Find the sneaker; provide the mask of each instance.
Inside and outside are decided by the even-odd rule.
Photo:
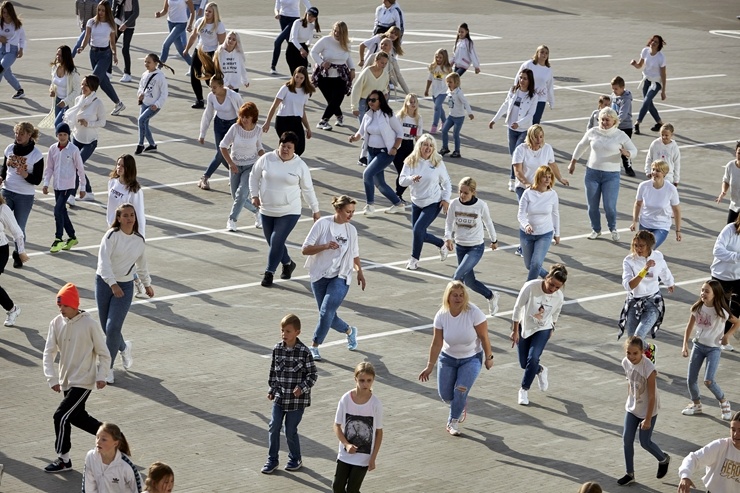
[[[85,196],[80,199],[80,200],[85,201],[95,202],[95,196],[93,192],[86,192]]]
[[[697,404],[692,401],[690,404],[681,411],[682,415],[693,416],[693,415],[702,414],[702,404],[700,403]]]
[[[436,125],[432,125],[430,131],[431,134],[437,134],[438,132],[438,126]]]
[[[368,163],[367,157],[364,156],[358,159],[358,165],[365,167],[369,164]]]
[[[108,384],[114,384],[115,382],[114,368],[110,368],[108,374],[105,379],[105,382]]]
[[[721,414],[721,418],[726,421],[727,421],[731,420],[732,416],[731,406],[729,401],[725,399],[725,401],[720,403]],[[20,309],[17,310],[20,312]]]
[[[291,260],[292,261],[288,264],[283,264],[282,268],[282,272],[280,276],[281,279],[286,280],[291,279],[292,274],[294,270],[295,270],[297,266],[295,262]]]
[[[201,109],[205,108],[205,105],[204,100],[198,100],[190,107],[193,109]]]
[[[657,123],[653,126],[652,126],[650,130],[654,132],[659,132],[663,124],[661,123]]]
[[[517,191],[516,190],[516,186],[515,188],[516,182],[514,179],[510,179],[508,183],[508,191],[513,192]]]
[[[72,464],[71,459],[65,463],[62,458],[57,458],[57,459],[45,467],[44,471],[48,473],[60,473],[70,471],[72,470]]]
[[[144,150],[144,146],[142,145],[137,145],[135,152],[135,155],[140,155]]]
[[[22,268],[23,268],[23,261],[22,261],[18,252],[14,250],[12,254],[13,262],[13,267],[17,269]]]
[[[631,484],[635,482],[634,475],[632,474],[627,473],[626,475],[621,478],[617,480],[617,484],[621,486],[625,486]]]
[[[60,252],[64,244],[63,240],[59,238],[56,238],[50,248],[50,252],[52,253],[56,253]]]
[[[448,257],[449,253],[449,251],[446,245],[444,245],[439,249],[440,253],[440,261],[445,262]]]
[[[640,128],[640,124],[639,123],[635,123],[634,126],[634,134],[637,135],[641,135]]]
[[[144,148],[144,152],[150,153],[153,152],[157,152],[157,145],[155,144],[151,145],[148,145],[148,146]]]
[[[122,77],[119,80],[119,82],[125,83],[133,81],[132,80],[132,78],[130,74],[128,74],[124,73]]]
[[[439,150],[439,154],[443,156],[450,153],[450,150],[446,148],[443,148]]]
[[[272,461],[268,460],[262,468],[260,473],[266,474],[270,474],[278,467],[279,463],[276,461]]]
[[[588,235],[587,239],[592,240],[594,240],[600,237],[603,234],[600,232],[595,231],[591,230],[593,231]]]
[[[410,257],[407,263],[406,268],[408,270],[417,270],[418,268],[418,260],[412,257]]]
[[[668,471],[671,458],[668,454],[665,454],[665,459],[658,464],[658,469],[656,474],[656,478],[660,479],[666,476]]]
[[[115,106],[112,112],[111,111],[111,116],[116,116],[120,114],[125,108],[124,102],[120,101],[115,105]]]
[[[237,230],[237,226],[236,221],[235,221],[230,218],[227,221],[227,228],[226,226],[227,231],[234,232],[238,231]]]
[[[610,230],[612,240],[616,242],[620,240],[620,235],[618,231],[616,230]]]
[[[332,126],[328,123],[328,120],[323,120],[323,119],[317,124],[317,128],[324,130],[332,130]]]
[[[348,350],[352,351],[356,350],[358,345],[357,338],[358,330],[355,326],[350,326],[350,332],[347,336],[347,346]]]
[[[525,405],[525,406],[529,404],[528,395],[528,391],[520,388],[518,392],[518,404],[521,405]]]
[[[363,209],[363,215],[371,215],[375,213],[375,209],[374,205],[368,204],[366,204]]]
[[[339,127],[343,127],[344,125],[344,120],[343,115],[341,115],[336,117],[336,121],[335,125]]]
[[[314,361],[320,361],[322,360],[321,356],[319,352],[319,348],[318,347],[310,346],[309,349]]]
[[[124,370],[128,370],[132,367],[133,363],[132,348],[132,341],[128,340],[130,341],[125,341],[125,350],[121,351],[122,363]]]
[[[273,282],[274,274],[266,271],[264,274],[263,279],[261,282],[261,286],[265,287],[269,287],[273,285]]]
[[[275,67],[271,67],[270,72],[271,75],[279,75],[279,74]]]
[[[79,241],[75,238],[68,238],[67,240],[62,247],[62,250],[68,251],[73,247],[78,244],[79,244]]]
[[[523,253],[522,248],[521,246],[518,246],[514,252],[516,256],[523,257]]]
[[[625,171],[625,174],[629,177],[635,177],[636,175],[634,169],[629,165],[628,165],[624,167]]]
[[[21,309],[18,305],[14,305],[10,310],[6,312],[6,319],[3,326],[10,327],[14,326],[17,318],[21,314]]]
[[[25,94],[23,89],[19,89],[12,97],[12,99],[17,99],[15,100],[23,99],[25,98]]]
[[[134,281],[135,293],[135,297],[141,299],[149,299],[149,295],[147,294],[145,286],[144,286],[142,281],[138,278],[137,277]]]
[[[656,345],[651,343],[647,347],[644,352],[644,356],[650,360],[654,365],[656,360],[655,358],[657,349]]]
[[[490,316],[495,316],[499,309],[499,304],[500,294],[497,292],[493,292],[493,298],[487,299],[488,307]]]
[[[461,156],[460,152],[458,151],[454,151],[450,154],[450,158],[460,158]]]
[[[393,205],[384,212],[387,214],[394,214],[398,213],[403,212],[405,211],[405,207],[403,204],[399,203],[400,204],[395,204]]]
[[[284,470],[289,471],[296,471],[302,468],[302,460],[296,460],[290,459],[288,463],[286,465],[284,469]]]
[[[74,195],[70,195],[67,200],[67,203],[70,207],[74,207],[76,203],[76,200]]]
[[[255,228],[260,229],[263,227],[261,214],[258,212],[256,212],[254,213],[255,217],[255,222],[254,224]]]
[[[205,175],[200,178],[198,185],[198,187],[204,190],[210,190],[210,187],[208,179]]]
[[[462,434],[459,430],[459,420],[455,419],[451,419],[446,428],[448,433],[453,436],[459,436]]]
[[[542,391],[547,391],[549,386],[548,377],[548,368],[542,365],[540,372],[536,375],[538,384],[538,388]]]
[[[721,345],[721,350],[733,352],[731,351],[734,351],[734,347],[732,345],[728,344],[724,345]]]

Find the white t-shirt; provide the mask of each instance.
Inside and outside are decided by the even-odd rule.
[[[555,162],[554,153],[551,145],[546,143],[538,150],[534,151],[524,142],[516,147],[512,157],[512,165],[522,163],[522,169],[525,176],[529,183],[533,183],[535,173],[538,167],[545,166]],[[516,188],[526,188],[517,178],[516,183]]]
[[[442,352],[452,357],[459,359],[467,358],[475,355],[483,350],[481,342],[474,327],[484,322],[487,318],[482,311],[476,306],[470,303],[467,310],[463,311],[455,318],[450,312],[440,309],[435,316],[433,325],[435,329],[443,330],[443,340],[444,338]]]
[[[640,57],[644,59],[643,74],[646,78],[653,82],[660,82],[661,80],[660,68],[665,67],[666,65],[665,57],[661,50],[654,55],[651,55],[651,51],[649,47],[646,47],[642,49]]]
[[[60,99],[65,99],[67,96],[67,78],[68,76],[66,72],[62,77],[58,77],[55,70],[52,80],[52,84],[56,87],[56,97]]]
[[[218,35],[225,34],[226,32],[224,24],[219,21],[218,25],[214,27],[214,23],[206,24],[203,30],[199,32],[199,50],[207,53],[214,52],[219,46]]]
[[[725,170],[723,178],[723,182],[728,183],[729,185],[730,199],[730,204],[728,208],[737,213],[740,209],[740,169],[736,164],[734,159],[725,165]]]
[[[113,30],[109,24],[105,22],[101,22],[95,23],[95,18],[88,20],[86,27],[91,29],[90,46],[97,48],[104,48],[110,46],[110,35]]]
[[[655,371],[655,366],[648,358],[643,356],[638,364],[634,365],[625,357],[622,361],[622,365],[626,373],[626,377],[628,381],[629,389],[628,397],[625,406],[626,411],[641,419],[646,417],[648,405],[648,399],[647,380],[651,373]],[[656,383],[654,408],[652,412],[652,416],[656,416],[660,408],[660,400]]]
[[[188,21],[189,17],[189,13],[187,4],[185,0],[167,0],[168,6],[168,15],[167,20],[174,23],[184,23]]]
[[[352,390],[342,396],[338,404],[334,423],[341,425],[342,429],[347,440],[358,448],[355,454],[349,454],[340,442],[338,449],[338,460],[348,464],[365,467],[369,465],[371,454],[374,449],[376,431],[383,429],[383,409],[380,400],[374,395],[364,404],[356,404],[352,398]]]
[[[336,277],[338,276],[346,278],[346,276],[340,276],[340,272],[345,256],[349,251],[349,243],[348,224],[339,224],[334,221],[331,221],[330,226],[330,230],[335,242],[339,245],[339,254],[333,257],[331,265],[323,277],[330,278]]]
[[[695,317],[695,337],[700,344],[711,347],[719,347],[722,336],[723,338],[725,324],[729,317],[729,313],[723,309],[724,317],[719,317],[716,312],[715,307],[703,305],[691,314]]]
[[[665,180],[663,186],[659,189],[654,188],[652,180],[641,182],[638,187],[636,196],[636,200],[643,202],[640,213],[639,222],[645,228],[653,229],[670,230],[671,226],[672,207],[679,205],[679,198],[677,188],[671,183]]]
[[[305,110],[305,106],[309,99],[309,95],[305,93],[302,87],[295,88],[295,92],[291,92],[287,86],[283,84],[276,95],[276,98],[281,100],[281,103],[276,113],[276,116],[298,116],[302,117]]]

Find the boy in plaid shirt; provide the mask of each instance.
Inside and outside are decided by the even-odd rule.
[[[289,461],[285,467],[285,471],[298,471],[302,466],[299,438],[297,428],[302,418],[304,409],[310,405],[310,392],[317,379],[317,370],[309,349],[298,338],[301,327],[300,319],[295,314],[288,314],[281,321],[282,342],[274,345],[268,382],[269,388],[267,399],[273,401],[272,418],[269,424],[269,448],[267,461],[260,472],[270,475],[279,465],[278,455],[280,444],[280,431],[284,420],[286,437],[289,449]]]

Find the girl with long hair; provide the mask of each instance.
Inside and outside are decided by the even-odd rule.
[[[310,139],[312,134],[306,111],[306,104],[315,91],[308,74],[307,68],[301,65],[297,67],[289,81],[280,88],[268,112],[266,120],[263,126],[263,131],[268,133],[273,116],[275,114],[275,130],[278,135],[282,135],[285,131],[293,131],[299,139],[296,148],[295,154],[302,155],[305,150],[306,139]]]
[[[219,13],[218,5],[210,1],[206,6],[203,17],[198,20],[185,48],[186,54],[197,39],[197,44],[193,54],[190,75],[191,84],[196,100],[191,107],[195,109],[201,109],[205,107],[203,92],[202,80],[209,80],[215,74],[216,70],[213,58],[218,46],[224,43],[226,36],[226,30]]]

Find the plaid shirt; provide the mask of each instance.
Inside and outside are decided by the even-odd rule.
[[[310,392],[317,379],[317,369],[312,356],[307,346],[297,339],[294,348],[288,348],[281,342],[274,346],[268,382],[269,388],[269,394],[274,396],[274,403],[279,405],[286,411],[291,411],[310,406]],[[301,387],[302,393],[298,398],[292,392],[296,386]]]

